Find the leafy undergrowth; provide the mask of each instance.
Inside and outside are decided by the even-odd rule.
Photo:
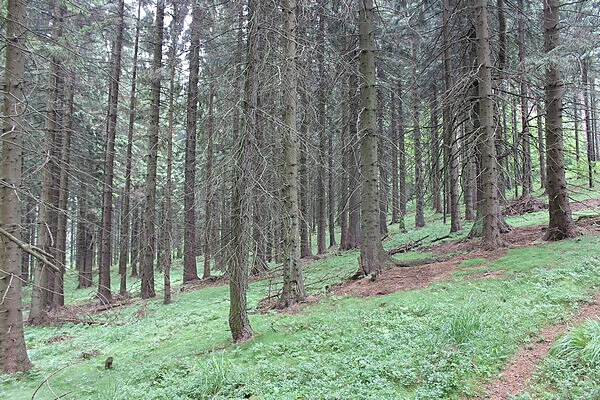
[[[541,399],[546,400],[565,400],[569,399],[594,400],[600,398],[600,319],[593,319],[574,327],[565,335],[556,342],[551,350],[548,358],[543,361],[539,367],[539,371],[535,378],[535,382],[529,390],[514,398],[521,400]]]

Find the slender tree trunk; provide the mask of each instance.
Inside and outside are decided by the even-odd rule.
[[[533,190],[532,183],[532,171],[530,148],[530,136],[528,122],[529,118],[528,95],[528,90],[526,80],[526,71],[525,66],[526,62],[525,43],[524,15],[523,0],[518,0],[518,5],[520,12],[518,27],[519,55],[520,89],[521,134],[522,158],[522,177],[523,183],[522,194],[523,198],[528,198]]]
[[[0,179],[4,182],[0,187],[0,225],[13,236],[20,238],[21,213],[18,192],[21,186],[22,144],[23,139],[22,120],[26,105],[23,89],[24,64],[26,48],[26,2],[22,0],[9,0],[7,5],[6,26],[6,40],[4,77],[3,118],[2,134],[0,138],[1,157],[0,162]],[[0,374],[27,371],[32,367],[28,357],[24,338],[20,274],[22,257],[20,248],[6,237],[0,235],[0,299],[0,370]]]
[[[133,137],[136,113],[136,94],[138,53],[139,45],[141,0],[138,0],[135,35],[133,53],[133,69],[131,79],[131,89],[129,107],[129,119],[126,158],[125,185],[123,195],[123,208],[121,216],[120,248],[119,255],[119,263],[120,285],[119,292],[121,296],[125,296],[127,291],[127,262],[129,258],[130,247],[129,249],[131,212],[130,201],[132,174],[132,156]]]
[[[327,170],[328,180],[328,218],[329,240],[329,247],[332,248],[336,246],[335,227],[335,194],[334,171],[334,160],[333,137],[333,133],[331,132],[327,140],[328,157],[327,158],[328,166]]]
[[[537,122],[538,140],[539,161],[540,167],[540,174],[541,188],[547,188],[547,177],[546,158],[544,129],[543,124],[542,107],[540,103],[536,101],[536,110],[537,114],[536,118]]]
[[[309,101],[306,88],[302,88],[301,99],[304,106],[303,118],[301,119],[300,126],[299,170],[299,182],[300,186],[299,197],[299,217],[300,251],[300,258],[312,257],[312,247],[310,241],[310,233],[309,220],[310,216],[309,209],[309,195],[310,191],[309,184],[309,174],[307,160],[309,137],[309,128],[310,124],[308,115]]]
[[[584,117],[586,129],[587,149],[588,180],[589,189],[593,187],[593,162],[596,158],[594,152],[595,143],[592,124],[592,115],[590,104],[590,83],[588,77],[588,60],[584,58],[582,65],[582,82],[584,91],[583,92],[584,106],[583,104],[584,112]]]
[[[138,267],[140,255],[140,245],[141,239],[140,230],[141,218],[140,213],[137,207],[133,209],[132,216],[131,244],[131,277],[138,277]]]
[[[356,74],[351,71],[349,89],[349,100],[350,104],[349,111],[350,118],[349,123],[349,136],[348,144],[350,148],[348,165],[349,173],[349,212],[348,243],[347,250],[359,247],[361,242],[361,198],[360,173],[361,153],[359,147],[359,139],[356,121],[354,119],[358,113],[357,103],[355,94],[358,83],[358,78]]]
[[[443,42],[443,49],[444,83],[445,93],[442,112],[443,116],[444,161],[445,169],[446,181],[449,182],[448,187],[449,201],[448,201],[451,225],[450,232],[456,232],[462,229],[460,218],[460,202],[459,165],[456,136],[454,130],[453,118],[450,103],[450,93],[452,89],[452,70],[451,55],[450,30],[449,22],[450,18],[450,5],[449,0],[443,0],[442,32]]]
[[[148,140],[148,156],[146,182],[146,201],[143,220],[144,240],[143,262],[140,266],[141,278],[141,297],[145,299],[155,297],[154,276],[155,236],[156,212],[156,188],[158,148],[160,125],[160,104],[162,59],[164,11],[165,5],[163,0],[158,0],[156,11],[156,22],[154,38],[151,93],[150,116]]]
[[[207,136],[206,163],[205,162],[206,184],[205,217],[204,248],[203,280],[211,277],[211,265],[212,251],[211,247],[213,230],[212,226],[215,222],[213,218],[213,210],[215,206],[214,201],[215,193],[214,189],[213,172],[214,133],[214,85],[212,81],[212,77],[210,77],[208,107],[208,117],[206,130]]]
[[[404,219],[408,197],[406,180],[407,170],[407,160],[404,123],[402,84],[400,78],[398,78],[397,85],[397,97],[398,101],[397,105],[398,119],[398,138],[397,142],[399,159],[398,167],[399,175],[399,216],[398,220],[400,233],[406,231]]]
[[[420,123],[420,94],[418,88],[417,55],[418,39],[413,37],[412,44],[413,72],[412,105],[414,160],[415,188],[415,227],[418,228],[425,226],[424,213],[424,189],[423,166]]]
[[[318,128],[319,146],[317,172],[317,236],[317,254],[321,254],[325,253],[327,249],[326,240],[326,222],[327,218],[326,213],[327,208],[326,173],[326,153],[327,149],[326,124],[325,62],[324,60],[325,48],[324,40],[325,36],[325,18],[324,14],[321,10],[318,16],[319,20],[318,25],[317,50],[317,59],[319,79],[317,98],[318,104],[318,116],[319,124]]]
[[[183,271],[183,284],[200,279],[197,274],[196,253],[196,209],[195,198],[196,176],[196,136],[198,112],[198,85],[200,41],[200,30],[202,22],[202,11],[198,2],[193,2],[190,46],[187,103],[186,131],[184,192],[184,248]]]
[[[544,238],[546,240],[561,240],[575,235],[574,225],[572,219],[565,176],[563,149],[562,106],[562,96],[563,86],[559,64],[554,60],[550,60],[546,68],[546,84],[545,89],[546,111],[546,136],[547,184],[547,189],[549,200],[549,227]],[[559,0],[546,0],[544,4],[544,50],[550,57],[554,57],[553,52],[560,45],[559,32]]]
[[[179,61],[177,52],[179,39],[184,27],[184,20],[188,11],[186,3],[173,2],[172,18],[170,30],[171,34],[171,45],[169,49],[169,76],[170,84],[169,89],[168,112],[166,176],[165,206],[164,215],[165,219],[164,230],[164,278],[163,304],[171,304],[171,265],[172,261],[173,209],[172,201],[173,185],[172,175],[173,153],[173,138],[175,126],[175,100],[176,68]]]
[[[377,154],[379,162],[379,223],[381,236],[388,234],[387,223],[387,216],[388,190],[387,181],[389,168],[387,154],[387,138],[385,138],[385,131],[383,111],[384,103],[384,94],[383,83],[385,80],[385,75],[382,68],[378,68],[376,76],[377,81],[376,85],[377,87],[376,92],[378,108],[376,114],[377,137],[378,139],[377,150]]]
[[[499,212],[497,162],[495,140],[491,71],[492,67],[490,57],[489,34],[487,11],[487,0],[476,0],[475,4],[477,49],[477,58],[479,85],[479,105],[481,145],[481,178],[482,184],[483,238],[482,245],[486,248],[495,249],[501,244],[498,216]]]
[[[53,298],[52,302],[54,306],[60,307],[64,306],[64,276],[66,271],[67,247],[67,234],[68,212],[67,208],[69,191],[70,156],[72,120],[73,116],[74,78],[70,73],[66,85],[66,97],[62,136],[61,153],[59,184],[58,191],[59,189],[57,224],[58,227],[56,240],[57,248],[57,255],[56,264],[60,268],[60,272],[55,273],[55,277]]]
[[[392,211],[391,224],[398,224],[400,217],[399,196],[398,174],[398,148],[397,144],[398,140],[398,117],[396,99],[396,93],[392,90],[391,97],[391,105],[390,103],[391,111],[391,136],[390,134],[391,142],[391,149],[390,153],[391,161],[391,183]]]
[[[39,232],[37,245],[56,259],[56,247],[52,245],[57,235],[58,187],[58,174],[59,144],[61,140],[60,123],[62,90],[61,59],[55,54],[51,60],[49,69],[50,83],[44,123],[45,137],[45,161],[43,170],[41,202],[39,217]],[[44,264],[38,264],[35,273],[29,317],[29,323],[36,325],[46,323],[46,313],[52,306],[54,287],[54,272]],[[52,41],[59,42],[62,36],[63,12],[61,0],[55,0],[52,19]]]
[[[338,216],[341,233],[340,242],[340,250],[346,250],[349,246],[349,226],[348,222],[349,212],[349,202],[350,196],[349,185],[350,181],[349,176],[349,167],[351,159],[350,154],[351,154],[349,137],[351,120],[350,111],[350,99],[347,95],[342,105],[343,109],[342,119],[342,125],[340,133],[341,159],[341,172],[339,198],[338,212]],[[346,80],[344,87],[349,86],[349,76],[346,76]]]
[[[384,250],[381,242],[379,222],[379,198],[376,124],[376,114],[375,61],[374,5],[372,0],[359,0],[359,15],[360,85],[361,111],[359,118],[359,132],[361,139],[361,167],[362,183],[361,222],[361,243],[360,248],[359,271],[363,274],[376,274],[393,262]]]
[[[99,278],[97,296],[100,301],[110,303],[112,299],[110,276],[110,270],[112,258],[112,252],[113,204],[114,161],[115,155],[115,140],[117,120],[117,111],[119,96],[119,86],[121,70],[121,55],[124,27],[124,0],[119,0],[117,8],[118,18],[116,30],[116,36],[113,43],[111,65],[109,100],[109,106],[107,124],[107,137],[105,151],[104,180],[102,218],[102,227],[103,233],[101,247],[102,256],[99,268]]]
[[[244,114],[244,126],[239,132],[235,134],[236,138],[234,157],[233,186],[231,201],[231,224],[230,291],[229,325],[234,342],[244,342],[253,336],[247,312],[247,300],[246,296],[248,281],[247,247],[245,243],[248,239],[247,215],[248,211],[248,197],[247,172],[252,170],[251,161],[252,140],[256,126],[258,87],[258,68],[260,60],[256,41],[258,32],[258,24],[255,18],[258,0],[248,0],[247,7],[247,55],[245,73]]]
[[[440,156],[439,149],[440,144],[439,137],[438,108],[437,87],[434,83],[432,88],[431,113],[430,125],[431,133],[430,143],[431,155],[431,161],[430,165],[431,173],[430,177],[432,190],[432,207],[436,213],[443,213],[442,206],[440,180],[441,182],[439,160]]]
[[[577,94],[573,98],[574,129],[575,149],[575,154],[577,166],[576,168],[577,172],[578,179],[580,176],[579,161],[580,163],[580,139],[579,135],[580,127],[580,120],[579,99],[580,97],[579,92],[579,88],[576,88]]]
[[[284,128],[284,177],[283,181],[284,199],[284,247],[285,253],[283,263],[283,286],[280,298],[277,303],[277,308],[286,308],[306,299],[306,294],[302,274],[299,262],[299,223],[298,218],[299,214],[298,187],[298,138],[296,125],[297,91],[296,42],[297,14],[297,4],[295,0],[282,0],[285,67],[283,84]]]

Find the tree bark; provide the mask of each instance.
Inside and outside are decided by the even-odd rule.
[[[21,185],[22,146],[23,139],[22,120],[26,105],[23,89],[23,83],[26,46],[26,2],[22,0],[9,0],[7,6],[5,64],[4,74],[3,119],[2,134],[0,138],[1,149],[0,170],[0,179],[4,182],[0,187],[0,225],[15,237],[20,238],[20,226],[21,222],[20,201],[18,195]],[[20,247],[6,237],[0,235],[0,298],[4,301],[0,301],[0,374],[27,371],[32,367],[28,357],[24,338],[20,274],[22,258]]]
[[[460,204],[459,165],[456,136],[454,130],[452,111],[449,99],[452,88],[452,68],[451,57],[450,28],[449,24],[450,16],[450,5],[449,0],[443,0],[442,30],[443,44],[443,60],[445,93],[442,112],[443,124],[444,160],[446,180],[448,183],[450,222],[450,232],[456,232],[462,229],[460,218]]]
[[[53,244],[57,234],[58,212],[58,183],[59,177],[58,160],[60,156],[58,145],[61,141],[62,132],[60,131],[61,103],[62,94],[61,59],[55,54],[51,59],[49,68],[50,82],[47,105],[44,121],[45,141],[45,161],[43,169],[41,202],[39,216],[39,225],[38,246],[56,258],[56,248]],[[54,287],[54,273],[46,265],[42,264],[36,267],[29,318],[29,323],[36,325],[46,323],[46,313],[52,306]],[[52,26],[52,41],[59,42],[62,35],[63,11],[61,0],[55,0],[53,5]]]
[[[360,271],[364,274],[375,274],[393,263],[391,259],[384,250],[381,241],[379,230],[379,193],[376,124],[376,113],[375,62],[374,5],[372,0],[359,0],[359,30],[360,68],[360,90],[361,108],[358,125],[361,142],[361,167],[362,183],[361,220]]]
[[[110,303],[112,299],[110,276],[110,270],[112,259],[112,254],[113,202],[114,163],[115,153],[115,140],[117,120],[117,112],[119,96],[119,86],[121,70],[121,53],[123,40],[124,24],[124,0],[119,0],[117,7],[118,18],[116,30],[116,35],[113,44],[111,65],[109,99],[107,125],[107,135],[105,151],[104,180],[102,218],[102,227],[103,233],[102,238],[101,249],[102,255],[99,267],[99,278],[97,296],[103,303]]]
[[[594,143],[595,143],[592,124],[592,114],[590,105],[590,83],[588,77],[588,60],[584,59],[582,63],[582,73],[583,95],[584,105],[583,103],[584,113],[584,118],[586,130],[587,149],[588,183],[589,188],[593,188],[593,161],[595,160]]]
[[[526,60],[524,18],[523,0],[518,0],[518,7],[520,12],[518,24],[519,58],[519,69],[520,77],[519,81],[520,87],[520,101],[521,123],[521,131],[522,171],[522,198],[528,198],[533,190],[531,170],[532,170],[530,150],[530,136],[528,122],[529,118],[528,97],[528,90],[526,80],[526,71],[525,66]]]
[[[555,60],[551,59],[546,67],[545,97],[546,105],[546,134],[547,188],[549,200],[549,227],[543,239],[548,240],[559,240],[574,236],[575,232],[568,197],[565,175],[563,147],[562,112],[562,97],[563,85],[559,65]],[[559,34],[559,0],[546,0],[544,4],[544,49],[546,54],[551,57],[556,57],[555,50],[560,43]]]
[[[245,244],[248,239],[248,197],[247,172],[252,170],[251,146],[256,125],[258,86],[258,68],[260,60],[256,40],[258,33],[258,24],[255,18],[258,4],[258,0],[248,0],[247,7],[247,55],[245,73],[244,104],[244,126],[236,136],[234,156],[233,187],[231,201],[231,217],[230,296],[229,324],[234,342],[244,342],[252,337],[253,333],[247,313],[248,260],[248,252]]]
[[[483,247],[491,249],[496,248],[501,245],[499,213],[499,204],[497,187],[498,181],[495,139],[491,71],[492,67],[490,57],[489,34],[487,11],[487,0],[476,0],[475,7],[476,24],[478,77],[480,126],[481,146],[481,164],[482,200],[483,238],[482,243]]]
[[[183,284],[200,279],[197,273],[196,254],[196,208],[195,199],[196,177],[196,137],[198,110],[198,84],[200,43],[201,9],[197,1],[193,2],[189,59],[190,64],[189,69],[187,104],[185,158],[184,195],[184,248],[183,271]]]
[[[293,0],[284,0],[282,4],[283,20],[283,34],[285,65],[283,82],[284,130],[284,174],[283,183],[284,199],[283,203],[284,209],[284,249],[285,253],[283,263],[283,286],[280,297],[277,303],[277,308],[286,308],[304,300],[306,296],[303,278],[299,262],[299,217],[298,194],[298,139],[296,123],[297,94],[296,41],[297,13],[297,2]]]
[[[156,206],[156,188],[158,148],[160,125],[160,104],[162,59],[164,12],[165,7],[164,0],[158,0],[156,11],[156,22],[153,47],[152,79],[151,86],[149,126],[148,131],[148,155],[146,181],[146,201],[143,221],[144,241],[143,258],[140,265],[141,281],[141,297],[145,299],[155,297],[154,272],[154,262],[156,246],[155,242]]]
[[[121,223],[119,259],[120,286],[119,291],[121,296],[125,296],[127,289],[127,266],[129,257],[130,249],[129,243],[130,239],[130,229],[131,211],[130,202],[132,174],[132,150],[136,111],[136,97],[137,71],[139,44],[140,24],[141,1],[138,1],[136,24],[133,53],[133,61],[131,81],[131,89],[129,107],[129,119],[126,156],[125,185],[123,195],[123,205]]]

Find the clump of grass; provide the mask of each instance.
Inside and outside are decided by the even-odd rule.
[[[559,339],[551,349],[550,354],[556,357],[561,357],[569,360],[575,364],[580,364],[587,367],[593,368],[600,367],[600,320],[591,320],[591,321],[575,327],[567,334]]]

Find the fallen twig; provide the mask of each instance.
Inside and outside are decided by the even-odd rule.
[[[440,241],[451,237],[450,236],[449,234],[447,235],[446,235],[436,238],[431,241],[431,243],[436,243],[434,242]]]
[[[431,235],[427,235],[415,241],[407,243],[400,247],[388,250],[387,254],[391,256],[400,253],[404,253],[409,251],[422,245],[422,241],[430,236]]]
[[[397,267],[412,267],[425,265],[430,264],[447,261],[453,257],[449,256],[442,256],[440,257],[426,258],[422,259],[412,260],[405,260],[403,261],[395,260],[394,265]]]

